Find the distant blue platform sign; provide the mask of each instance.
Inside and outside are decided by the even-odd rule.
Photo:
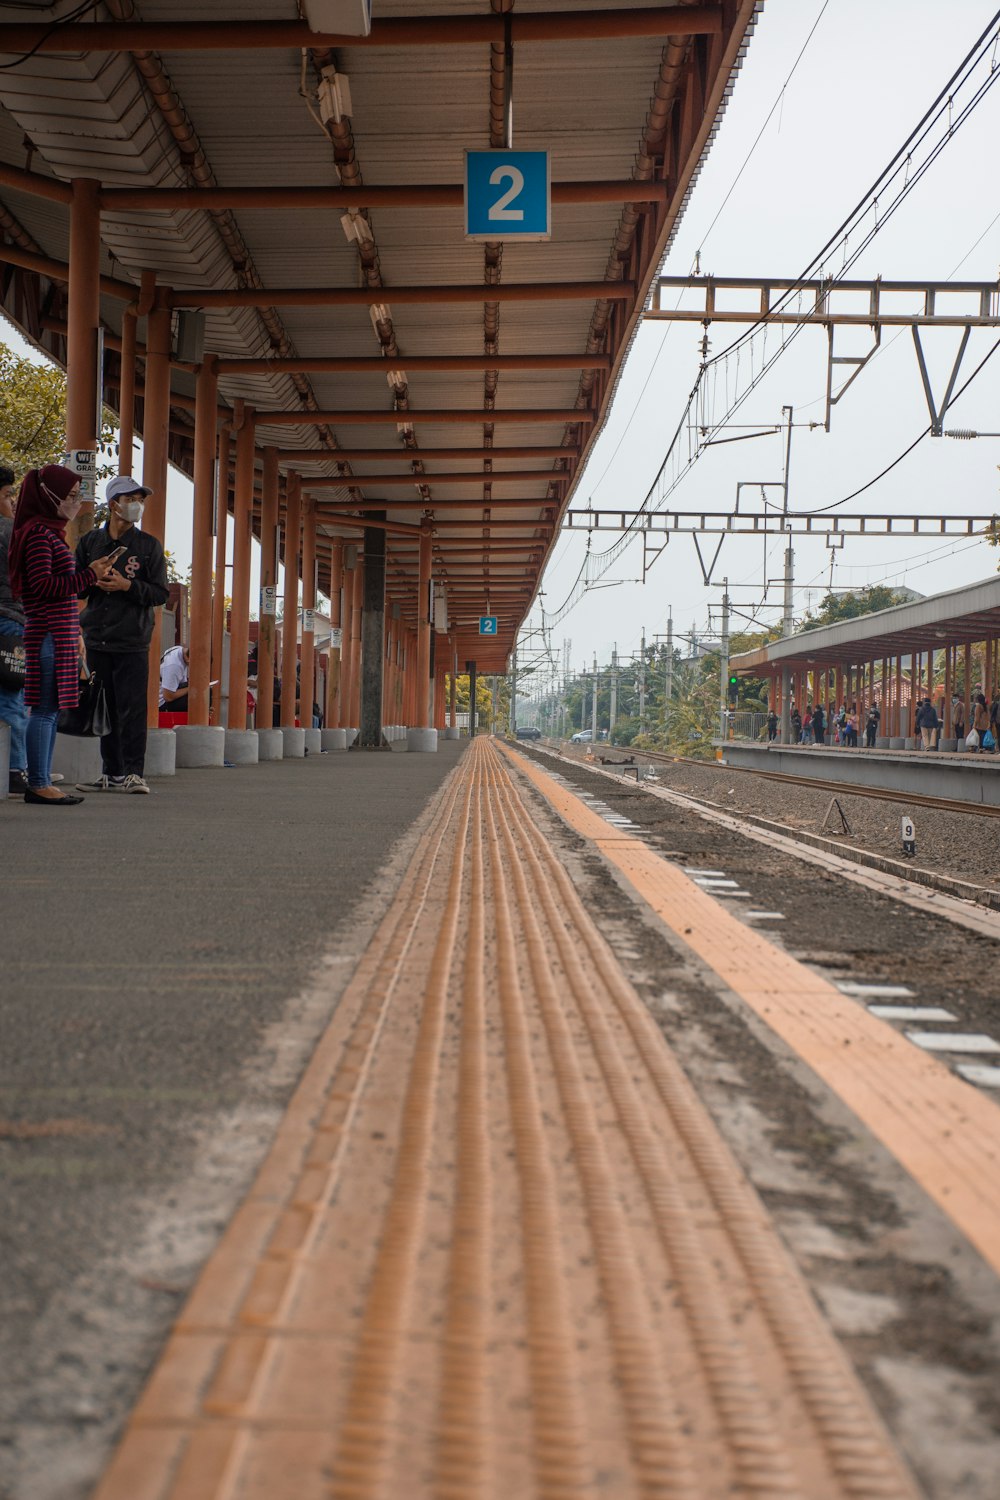
[[[494,240],[542,240],[551,237],[551,221],[549,152],[515,150],[466,151],[465,202],[466,236],[473,239]]]
[[[497,636],[497,631],[498,617],[494,616],[481,616],[479,622],[479,634],[482,636]]]

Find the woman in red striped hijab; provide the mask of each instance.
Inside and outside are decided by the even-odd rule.
[[[81,504],[79,475],[62,465],[48,465],[25,476],[18,499],[8,553],[10,585],[15,596],[22,598],[26,624],[24,640],[26,663],[25,703],[31,710],[27,730],[28,789],[24,801],[36,805],[76,805],[84,799],[63,794],[50,784],[59,709],[77,706],[79,690],[78,638],[79,629],[76,599],[109,570],[110,558],[97,559],[91,568],[79,572],[64,538],[66,524],[76,516]]]

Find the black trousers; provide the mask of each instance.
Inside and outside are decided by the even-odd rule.
[[[112,652],[87,648],[88,665],[104,685],[112,727],[109,734],[100,738],[104,773],[116,777],[143,774],[147,733],[148,651]]]

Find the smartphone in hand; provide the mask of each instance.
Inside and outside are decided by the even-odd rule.
[[[119,546],[107,555],[112,564],[116,562],[118,558],[125,554],[129,549],[125,546]]]

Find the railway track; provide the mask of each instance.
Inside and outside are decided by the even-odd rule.
[[[576,1500],[599,1494],[618,1500],[913,1500],[919,1493],[764,1209],[595,924],[509,761],[486,739],[475,741],[443,793],[401,891],[324,1036],[252,1192],[203,1273],[131,1422],[96,1500],[270,1500],[286,1495],[343,1500]]]
[[[966,802],[914,793],[858,785],[838,780],[819,779],[805,776],[796,776],[782,772],[763,771],[754,767],[744,767],[710,761],[696,760],[690,757],[674,756],[662,752],[642,751],[643,759],[660,764],[689,763],[703,768],[716,766],[728,774],[741,774],[828,791],[834,794],[858,796],[905,803],[910,807],[930,808],[944,811],[974,814],[979,817],[1000,818],[1000,806]]]

